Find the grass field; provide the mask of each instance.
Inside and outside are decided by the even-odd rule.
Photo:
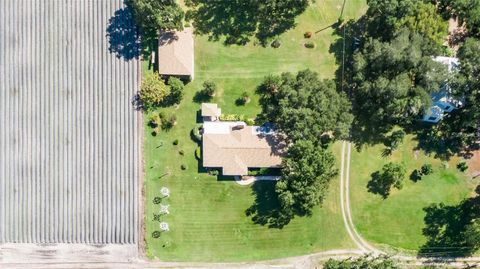
[[[422,235],[425,214],[423,208],[433,203],[438,203],[442,202],[448,205],[456,205],[463,199],[473,194],[474,182],[458,171],[455,166],[458,160],[454,159],[447,163],[427,156],[420,151],[415,153],[414,149],[416,143],[410,135],[401,148],[388,158],[382,157],[383,146],[368,147],[360,152],[352,151],[350,174],[351,205],[354,222],[361,235],[368,241],[377,245],[412,252],[416,251],[426,242],[426,238]],[[431,163],[434,168],[434,173],[425,177],[420,181],[414,182],[406,178],[402,190],[393,190],[389,197],[384,200],[381,196],[368,192],[366,187],[372,173],[378,170],[389,161],[403,163],[407,168],[407,176],[415,169],[419,169],[424,163]]]
[[[314,32],[334,23],[340,15],[342,0],[316,1],[298,20],[298,27],[280,36],[282,44],[278,49],[260,47],[251,43],[245,46],[225,46],[220,42],[209,42],[206,37],[196,37],[195,52],[196,79],[186,87],[186,95],[178,108],[163,109],[168,113],[175,113],[179,122],[170,132],[163,132],[154,137],[149,126],[145,130],[145,178],[147,255],[164,260],[201,261],[238,261],[268,259],[305,254],[324,250],[353,247],[343,227],[340,208],[338,178],[333,181],[327,198],[322,208],[316,209],[312,217],[295,219],[283,229],[270,228],[254,223],[244,212],[257,201],[262,204],[268,202],[268,195],[273,191],[271,183],[262,183],[254,187],[242,187],[231,181],[219,179],[200,172],[193,152],[197,146],[190,138],[190,130],[196,125],[196,113],[201,105],[192,101],[195,92],[199,90],[204,80],[210,79],[216,82],[220,89],[212,101],[219,104],[223,113],[235,113],[253,117],[259,112],[258,99],[254,94],[255,87],[265,75],[289,71],[294,72],[307,68],[317,71],[324,78],[332,78],[336,69],[335,58],[329,51],[330,44],[337,39],[330,27],[314,35],[312,39],[317,45],[314,49],[303,48],[303,33],[307,31]],[[153,216],[160,208],[152,202],[164,185],[171,190],[171,196],[162,202],[170,205],[170,214],[161,219],[170,224],[170,231],[163,233],[159,239],[153,239],[150,234],[158,228],[158,222],[153,220]],[[343,15],[347,18],[359,16],[365,11],[365,1],[348,1]],[[235,100],[245,91],[250,94],[252,101],[245,106],[235,106]],[[334,145],[334,152],[339,156],[339,145]],[[179,168],[184,163],[189,167],[184,172]],[[177,146],[172,145],[174,139],[180,140]],[[182,157],[179,153],[180,149],[186,153]],[[149,118],[147,113],[145,121]]]

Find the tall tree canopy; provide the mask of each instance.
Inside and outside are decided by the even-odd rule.
[[[168,95],[169,91],[168,87],[166,86],[164,82],[157,73],[146,72],[145,76],[142,81],[141,89],[139,95],[143,105],[143,108],[148,110],[154,107],[159,106],[164,102]]]
[[[353,82],[356,87],[353,91],[355,99],[354,110],[356,117],[357,132],[368,132],[374,139],[376,134],[381,137],[392,129],[397,124],[403,125],[408,124],[415,120],[431,102],[430,93],[438,91],[447,76],[446,67],[432,60],[430,56],[434,54],[435,50],[430,41],[421,35],[402,29],[391,42],[383,42],[370,38],[361,50],[354,55],[354,69]]]
[[[158,37],[159,31],[178,30],[183,30],[183,25],[184,13],[180,6],[176,2],[176,0],[126,0],[126,4],[132,8],[133,8],[134,16],[136,23],[140,30],[144,44],[151,47],[156,45],[155,41]]]
[[[458,55],[460,62],[460,69],[457,79],[451,83],[452,90],[459,100],[463,100],[464,106],[450,113],[441,121],[439,125],[434,127],[431,133],[432,138],[441,141],[446,147],[446,154],[451,155],[459,152],[467,148],[473,149],[478,145],[480,137],[479,131],[480,125],[480,44],[479,39],[468,38],[459,51]]]
[[[226,44],[236,44],[243,45],[250,41],[250,38],[255,35],[264,45],[270,38],[276,36],[295,26],[295,18],[306,10],[310,0],[265,0],[261,1],[253,0],[187,0],[185,4],[192,9],[187,14],[187,18],[194,21],[196,31],[201,34],[207,34],[212,40],[218,40],[223,36]]]
[[[318,146],[315,146],[311,141],[301,140],[296,142],[288,150],[287,156],[283,160],[282,178],[277,183],[275,189],[279,199],[283,214],[291,218],[294,215],[310,215],[314,206],[320,204],[323,200],[327,192],[331,178],[335,176],[337,172],[335,165],[335,158],[331,152]]]
[[[465,199],[458,204],[452,205],[446,205],[442,203],[438,204],[433,204],[423,209],[425,212],[423,234],[427,239],[424,245],[420,249],[419,254],[428,258],[439,257],[470,256],[476,253],[480,248],[480,185],[476,187],[476,195]]]
[[[462,23],[464,23],[470,35],[480,37],[480,0],[431,0],[438,8],[445,18],[458,17]]]
[[[367,36],[384,41],[388,41],[394,38],[395,34],[401,29],[405,27],[411,31],[422,35],[442,45],[448,34],[448,22],[441,16],[437,12],[435,5],[421,0],[368,0],[368,9],[365,16],[367,27]]]
[[[410,31],[421,34],[439,44],[443,44],[447,38],[448,32],[448,22],[443,19],[441,15],[437,13],[437,9],[432,3],[426,3],[419,1],[413,5],[413,7],[408,12],[406,16],[399,20],[396,24],[396,32],[403,27],[407,27]]]
[[[280,76],[270,76],[266,78],[256,91],[260,94],[260,103],[262,107],[262,111],[259,117],[262,121],[274,123],[280,132],[285,135],[288,141],[293,142],[300,140],[307,140],[311,141],[315,144],[320,144],[322,136],[329,136],[333,135],[336,138],[345,138],[348,134],[353,117],[351,113],[351,105],[345,94],[337,92],[335,83],[331,80],[320,80],[317,73],[307,70],[299,72],[296,76],[289,73],[285,73]]]

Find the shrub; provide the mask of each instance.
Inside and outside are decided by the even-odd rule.
[[[340,16],[337,22],[338,26],[341,26],[345,21],[344,17],[342,16],[341,18]]]
[[[155,238],[156,239],[160,237],[161,233],[160,231],[156,231],[152,232],[152,238]]]
[[[149,122],[149,126],[153,128],[154,128],[160,125],[161,123],[161,119],[158,113],[154,112],[151,116]]]
[[[178,145],[179,141],[180,140],[176,139],[173,141],[173,145]]]
[[[172,113],[169,117],[163,120],[162,121],[162,128],[166,130],[172,129],[175,124],[176,126],[176,121],[177,119],[175,115],[173,114]]]
[[[466,162],[461,162],[457,164],[457,169],[461,171],[462,172],[463,172],[467,171],[469,167],[468,166]]]
[[[179,154],[183,156],[184,154],[184,150],[179,150]]]
[[[161,104],[164,100],[167,95],[167,87],[163,81],[158,74],[154,73],[147,72],[142,82],[141,88],[139,96],[145,109],[150,109]]]
[[[202,141],[202,136],[200,131],[203,127],[204,126],[200,125],[198,126],[197,126],[191,130],[192,139],[196,142],[199,143]]]
[[[245,117],[244,115],[230,114],[223,114],[220,116],[220,120],[225,121],[242,121],[246,118]]]
[[[410,178],[412,181],[416,182],[422,179],[422,173],[418,170],[416,169],[411,173]]]
[[[315,43],[311,41],[306,42],[304,45],[306,48],[312,49],[315,48]]]
[[[151,134],[153,135],[151,136],[155,136],[160,133],[160,126],[159,128],[158,126],[154,128]]]
[[[311,33],[313,32],[308,31],[304,33],[304,38],[311,38],[313,34]]]
[[[250,102],[250,98],[247,92],[243,92],[241,96],[241,97],[236,100],[236,105],[244,105]]]
[[[170,92],[168,96],[168,100],[170,105],[176,104],[180,103],[183,97],[184,93],[184,86],[183,82],[179,79],[175,77],[170,77],[168,81],[168,85],[170,86]]]
[[[185,164],[182,164],[181,167],[182,170],[185,170],[189,167]]]
[[[153,202],[155,204],[160,204],[162,200],[160,197],[154,197]]]
[[[246,102],[244,103],[249,103],[250,101],[250,97],[248,93],[249,92],[243,92],[241,98]]]
[[[430,164],[424,164],[421,168],[421,173],[424,175],[428,175],[432,173],[433,173],[433,166]]]
[[[281,45],[281,41],[280,43],[279,39],[275,39],[271,44],[271,47],[275,48],[279,48]]]
[[[219,171],[215,169],[211,170],[209,170],[208,173],[209,175],[214,176],[218,176],[219,175]]]
[[[153,217],[153,221],[157,221],[160,222],[161,220],[162,215],[160,214],[155,214],[154,212]]]
[[[255,120],[251,118],[248,118],[245,120],[246,124],[250,126],[255,125]]]
[[[199,147],[197,147],[195,151],[195,157],[199,160],[201,160],[201,148]]]
[[[208,80],[203,83],[203,88],[202,93],[210,97],[216,96],[215,95],[217,89],[217,85],[212,81]]]

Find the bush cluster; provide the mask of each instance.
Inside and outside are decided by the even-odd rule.
[[[433,166],[430,164],[424,164],[420,169],[416,169],[411,173],[410,178],[411,180],[416,182],[417,181],[421,180],[424,175],[429,175],[433,173]]]
[[[279,39],[275,39],[271,44],[271,47],[275,48],[279,48],[281,45],[281,41],[280,43]]]
[[[202,157],[201,152],[201,148],[199,147],[197,147],[195,151],[195,157],[199,160],[201,160]]]
[[[201,130],[203,127],[203,125],[199,125],[197,126],[191,130],[192,139],[196,142],[199,143],[201,143],[202,139]]]
[[[211,169],[213,170],[209,170],[208,173],[209,175],[214,176],[218,176],[219,175],[219,171],[215,169]]]
[[[152,232],[152,238],[155,238],[156,239],[160,237],[161,233],[160,231],[156,231]]]
[[[306,41],[308,42],[305,42],[304,46],[307,48],[311,49],[315,48],[315,43],[311,41]]]
[[[202,94],[203,93],[208,96],[211,97],[215,96],[217,88],[217,86],[215,82],[207,80],[203,84]]]
[[[160,129],[168,130],[170,129],[177,123],[177,119],[175,115],[173,114],[166,116],[165,113],[161,112],[157,113],[155,112],[150,116],[149,126],[154,129],[152,133],[154,136],[160,132]]]
[[[243,92],[241,96],[242,97],[239,97],[236,101],[236,105],[244,105],[250,102],[250,97],[248,93],[247,92]]]
[[[154,197],[153,202],[155,204],[160,204],[162,200],[160,197]]]
[[[466,162],[461,162],[457,164],[457,169],[462,172],[463,172],[467,171],[469,167],[468,166]]]

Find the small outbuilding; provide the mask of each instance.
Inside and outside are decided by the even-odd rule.
[[[221,110],[218,106],[217,104],[209,103],[202,103],[201,110],[201,114],[204,121],[214,121],[218,120],[221,115]]]
[[[194,41],[192,28],[188,27],[181,31],[170,31],[161,33],[159,38],[158,47],[158,70],[160,75],[167,76],[175,76],[185,80],[194,80]]]

